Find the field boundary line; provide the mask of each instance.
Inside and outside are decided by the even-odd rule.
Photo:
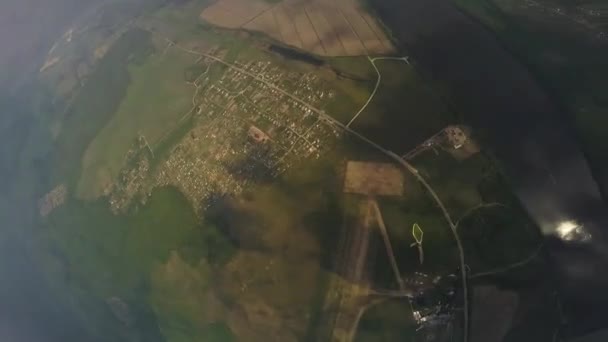
[[[322,40],[317,31],[317,29],[314,24],[309,15],[308,10],[306,6],[304,6],[304,12],[306,16],[307,20],[308,20],[318,40],[318,43],[321,47],[323,49],[324,55],[327,55],[327,51],[324,45]],[[311,51],[313,54],[315,53]]]
[[[254,79],[279,92],[297,102],[307,107],[330,125],[334,125],[346,132],[351,134],[363,142],[389,157],[401,165],[419,181],[431,196],[441,211],[450,228],[456,243],[459,252],[460,270],[463,289],[463,341],[468,342],[469,316],[469,312],[467,276],[463,245],[453,220],[447,209],[435,191],[415,167],[395,153],[385,148],[358,132],[345,125],[320,109],[312,105],[299,97],[264,79],[223,59],[213,55],[194,50],[175,44],[175,47],[195,55],[204,56],[235,70]],[[407,61],[406,57],[378,57],[373,59],[387,59]],[[147,31],[164,37],[167,41],[171,41],[170,39],[158,32]]]
[[[355,28],[345,14],[341,7],[337,4],[337,0],[333,0],[334,4],[335,4],[337,9],[340,13],[340,14],[348,25],[349,26],[351,30],[357,38],[359,42],[363,48],[363,50],[365,53],[365,55],[369,56],[369,52],[359,34],[355,29]]]

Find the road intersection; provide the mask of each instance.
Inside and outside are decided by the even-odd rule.
[[[338,128],[362,141],[396,162],[415,177],[423,186],[431,196],[443,215],[450,228],[456,242],[459,254],[459,260],[463,293],[463,328],[464,342],[468,342],[468,316],[469,312],[468,303],[468,294],[466,266],[463,247],[462,243],[457,231],[457,227],[447,209],[435,191],[425,179],[420,174],[414,166],[392,151],[385,148],[356,131],[348,127],[373,99],[381,80],[381,76],[375,64],[376,60],[399,60],[410,64],[409,57],[368,57],[374,68],[379,76],[377,80],[375,89],[361,109],[356,113],[348,124],[344,124],[331,116],[325,113],[325,111],[314,106],[295,95],[258,76],[247,71],[232,63],[226,61],[214,55],[186,48],[157,32],[148,31],[155,35],[159,35],[175,47],[187,53],[206,58],[218,63],[222,64],[259,82],[287,97],[309,109],[325,122]]]

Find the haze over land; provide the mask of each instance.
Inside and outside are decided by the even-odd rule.
[[[101,0],[56,0],[52,1],[36,0],[7,0],[0,3],[0,43],[3,48],[0,51],[0,84],[17,81],[27,71],[31,71],[41,60],[45,52],[49,49],[53,42],[76,17],[80,13],[95,2],[101,3]]]
[[[2,33],[0,43],[14,47],[0,55],[2,81],[12,90],[2,103],[0,160],[2,232],[1,274],[10,280],[0,288],[0,297],[21,311],[0,312],[13,323],[0,326],[0,339],[82,341],[267,341],[270,335],[281,341],[380,340],[446,341],[467,339],[521,341],[524,335],[537,342],[554,335],[560,318],[541,233],[514,195],[503,169],[484,140],[483,127],[469,127],[445,95],[445,83],[429,77],[423,61],[413,59],[370,8],[354,1],[196,0],[57,2],[13,2],[0,5],[2,23],[15,34]],[[579,238],[575,225],[563,238]],[[496,316],[495,325],[483,324],[483,319]]]

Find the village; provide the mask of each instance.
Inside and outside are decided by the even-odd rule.
[[[204,209],[205,201],[213,194],[238,194],[250,182],[274,178],[291,168],[318,157],[335,143],[342,132],[336,127],[327,124],[309,108],[293,98],[302,99],[306,103],[317,108],[323,107],[335,96],[315,73],[304,73],[284,70],[268,61],[236,61],[237,70],[219,65],[211,59],[201,58],[199,62],[205,71],[194,81],[197,91],[193,98],[193,110],[189,117],[183,118],[183,122],[190,120],[192,127],[171,150],[166,160],[155,161],[159,166],[153,169],[154,149],[141,136],[128,154],[126,165],[117,181],[106,191],[114,212],[125,211],[135,199],[143,204],[154,188],[171,185],[179,189],[199,211]],[[283,94],[268,84],[277,85],[290,92],[294,98]]]

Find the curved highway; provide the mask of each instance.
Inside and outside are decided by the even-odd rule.
[[[571,327],[581,332],[601,327],[608,312],[608,295],[604,290],[608,284],[608,235],[608,208],[601,196],[586,160],[564,115],[524,67],[505,50],[490,32],[460,12],[446,0],[373,0],[371,4],[392,33],[426,77],[449,88],[452,108],[463,116],[463,120],[475,130],[499,159],[510,180],[517,195],[545,236]]]

